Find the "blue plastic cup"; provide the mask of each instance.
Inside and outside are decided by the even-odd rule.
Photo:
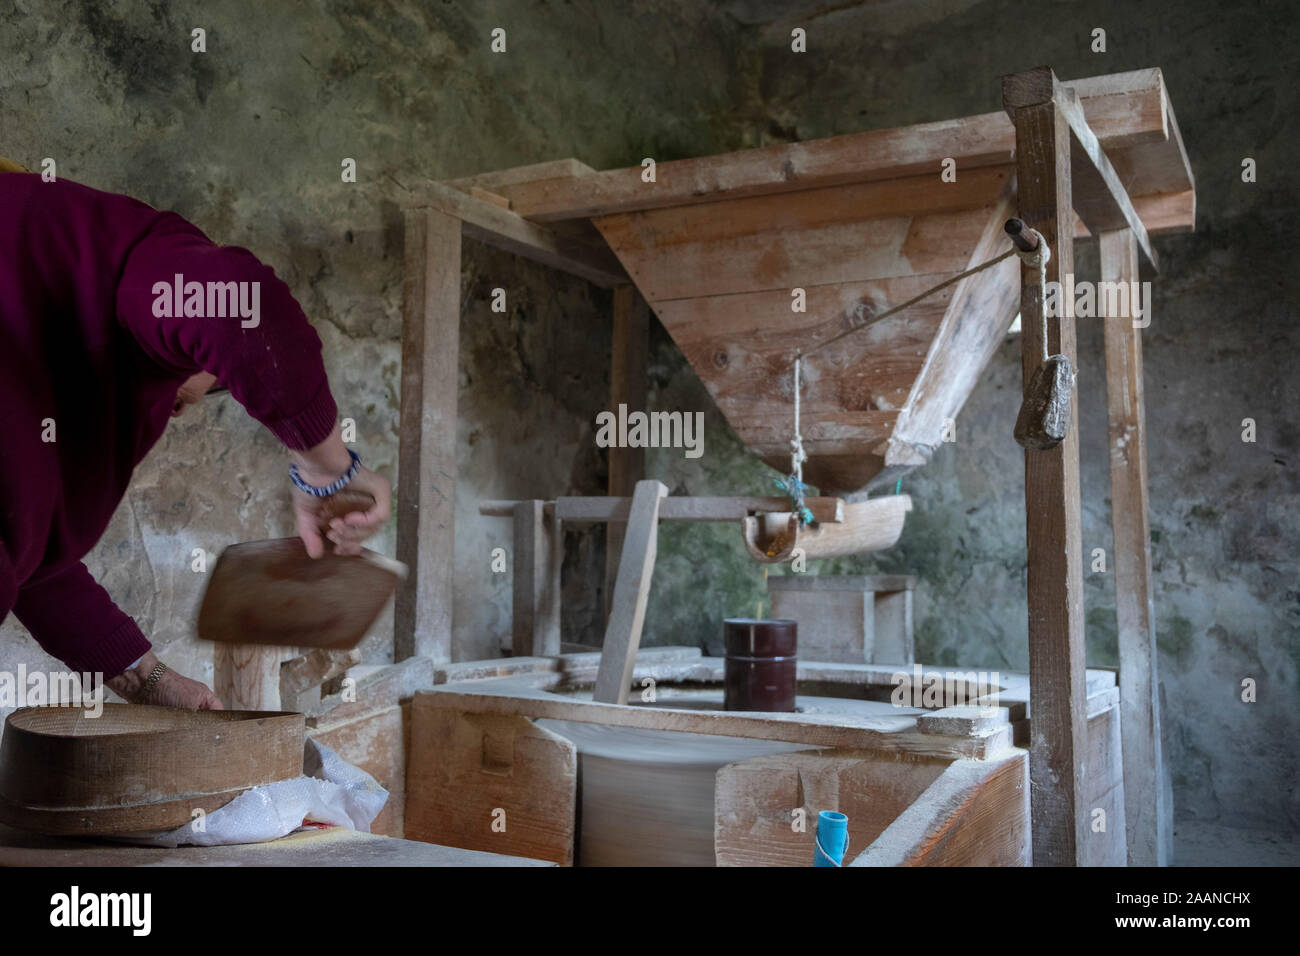
[[[848,819],[845,814],[835,811],[824,810],[819,812],[816,834],[816,841],[814,854],[814,866],[823,867],[833,867],[842,866],[842,861],[847,849],[848,839],[847,825]]]

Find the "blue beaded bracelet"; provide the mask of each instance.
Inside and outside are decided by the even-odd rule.
[[[345,474],[328,485],[323,487],[315,487],[308,484],[301,478],[295,464],[290,464],[289,470],[291,479],[297,488],[315,497],[329,497],[346,487],[355,476],[361,464],[361,459],[357,452],[349,449],[348,453],[352,462],[348,470]]]

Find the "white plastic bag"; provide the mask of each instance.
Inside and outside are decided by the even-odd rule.
[[[365,833],[386,802],[389,794],[368,773],[344,761],[333,751],[308,737],[304,749],[304,776],[251,788],[224,806],[195,821],[172,830],[119,835],[116,839],[134,844],[167,847],[186,845],[212,846],[262,842],[277,839],[301,828],[305,820],[345,827]]]

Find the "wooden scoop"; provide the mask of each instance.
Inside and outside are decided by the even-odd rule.
[[[360,555],[344,556],[331,552],[312,560],[299,537],[244,542],[226,548],[216,562],[200,608],[197,626],[198,638],[216,642],[346,650],[357,646],[407,573],[407,566],[363,548]],[[323,534],[333,518],[368,509],[375,502],[371,496],[345,490],[321,501],[320,520]]]

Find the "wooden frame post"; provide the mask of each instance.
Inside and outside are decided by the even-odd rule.
[[[226,708],[233,710],[279,711],[281,707],[280,672],[286,649],[282,647],[218,642],[213,644],[213,691]]]
[[[629,410],[644,410],[646,402],[646,369],[648,338],[648,307],[633,284],[625,284],[613,289],[613,317],[611,355],[610,409],[617,414],[619,405],[626,404]],[[645,452],[643,448],[621,447],[608,448],[608,495],[612,497],[629,497],[633,495],[636,483],[645,477]],[[606,526],[605,612],[607,621],[613,607],[613,594],[626,527],[626,522],[612,521]]]
[[[1078,865],[1087,837],[1086,807],[1080,806],[1087,739],[1077,396],[1072,402],[1068,435],[1061,444],[1049,450],[1025,450],[1025,468],[1031,733],[1030,764],[1033,862],[1037,865]],[[1003,77],[1003,102],[1015,125],[1019,216],[1045,236],[1051,252],[1046,281],[1059,281],[1073,272],[1074,213],[1072,199],[1070,122],[1058,103],[1060,89],[1050,68],[1039,69]],[[1022,265],[1022,374],[1026,386],[1041,360],[1043,303],[1038,269]],[[1065,355],[1077,369],[1075,330],[1069,307],[1059,310],[1066,314],[1048,321],[1048,352]]]
[[[397,495],[397,556],[411,571],[397,592],[394,615],[394,660],[420,655],[438,662],[451,661],[454,563],[454,527],[462,221],[435,208],[413,208],[406,211],[399,463]]]
[[[514,560],[512,626],[512,656],[556,656],[561,653],[560,618],[560,568],[563,552],[560,523],[552,508],[548,515],[544,500],[519,501],[514,507]]]
[[[1141,339],[1128,291],[1138,283],[1138,246],[1129,229],[1100,232],[1099,237],[1101,282],[1119,284],[1118,315],[1104,315],[1104,331],[1112,503],[1113,540],[1121,706],[1121,726],[1128,855],[1129,865],[1167,866],[1172,857],[1172,820],[1169,777],[1163,758],[1152,587]],[[1102,304],[1111,301],[1099,294]]]

